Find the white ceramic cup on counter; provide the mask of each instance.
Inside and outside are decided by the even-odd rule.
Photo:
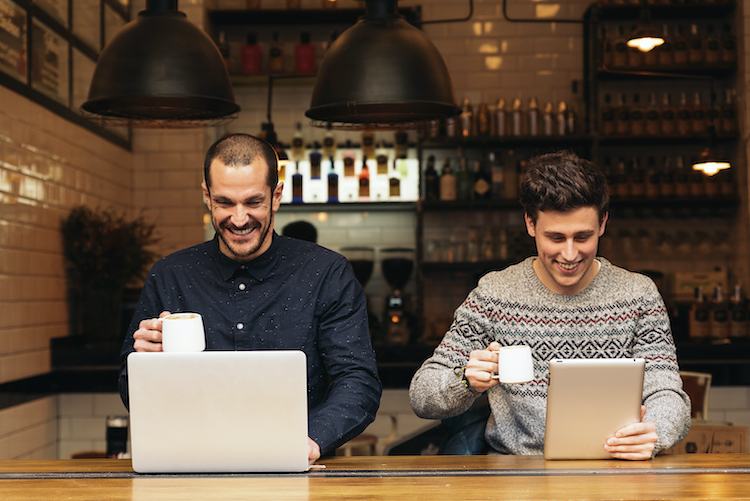
[[[206,346],[204,328],[202,317],[199,313],[184,312],[182,313],[174,313],[162,318],[162,350],[165,352],[197,352],[204,351]]]
[[[534,377],[533,361],[530,347],[525,345],[501,347],[498,353],[498,373],[492,377],[497,378],[501,383],[508,384],[517,384],[530,382]]]

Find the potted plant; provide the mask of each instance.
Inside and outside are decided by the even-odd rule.
[[[142,277],[157,255],[147,248],[158,241],[154,235],[155,225],[147,223],[143,216],[130,220],[110,209],[99,211],[83,206],[77,206],[70,211],[61,226],[68,281],[71,328],[71,335],[83,337],[88,348],[107,349],[118,349],[121,342],[121,304],[124,290],[131,281]]]

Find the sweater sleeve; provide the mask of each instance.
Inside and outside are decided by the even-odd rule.
[[[491,327],[482,313],[482,299],[476,288],[455,312],[452,324],[442,341],[436,348],[432,356],[426,360],[412,378],[409,390],[410,400],[412,408],[419,417],[430,419],[443,419],[461,414],[470,408],[480,394],[463,383],[463,369],[467,364],[471,351],[486,348],[493,339]]]
[[[682,388],[682,381],[679,375],[679,368],[667,310],[653,282],[647,279],[637,322],[636,344],[634,351],[635,356],[644,358],[646,362],[644,379],[643,402],[647,409],[644,420],[651,422],[656,426],[658,439],[654,451],[654,455],[677,444],[687,435],[690,425],[690,412],[691,406],[689,398]]]

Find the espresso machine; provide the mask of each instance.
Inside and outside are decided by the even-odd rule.
[[[408,248],[389,248],[379,250],[382,256],[381,267],[384,278],[393,291],[386,300],[383,324],[383,341],[390,345],[406,345],[410,343],[414,325],[414,316],[408,312],[408,301],[403,289],[410,279],[414,266],[415,250]]]

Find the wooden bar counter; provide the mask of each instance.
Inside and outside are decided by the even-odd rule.
[[[0,460],[0,501],[33,500],[57,501],[232,500],[403,500],[558,499],[750,499],[750,454],[688,454],[660,456],[650,461],[636,462],[612,460],[590,461],[545,461],[539,456],[429,456],[339,457],[324,460],[325,469],[314,469],[307,473],[274,474],[134,474],[129,460]]]

